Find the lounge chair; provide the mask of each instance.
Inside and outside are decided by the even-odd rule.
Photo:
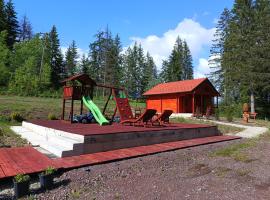
[[[151,122],[152,124],[152,119],[154,115],[155,117],[156,111],[157,110],[151,109],[146,109],[143,114],[136,119],[130,119],[124,120],[120,122],[121,124],[138,125],[144,125],[144,126],[148,124],[148,122]]]
[[[160,115],[155,119],[152,121],[152,125],[153,124],[157,123],[159,125],[164,125],[166,123],[170,124],[169,123],[169,118],[173,112],[172,110],[164,110],[161,115]]]

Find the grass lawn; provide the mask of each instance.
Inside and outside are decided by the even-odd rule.
[[[47,119],[49,113],[55,114],[58,117],[60,117],[62,110],[62,99],[49,98],[33,97],[11,96],[0,96],[0,116],[9,116],[13,112],[17,112],[21,114],[25,119]],[[95,99],[94,97],[94,102],[102,111],[107,99]],[[113,113],[115,106],[114,100],[110,100],[107,108],[106,113],[109,114]],[[146,103],[142,103],[134,101],[130,101],[131,106],[134,107],[144,108]],[[75,101],[74,113],[79,113],[80,105],[80,101]],[[66,104],[66,116],[68,116],[70,105],[68,101]],[[84,112],[87,112],[87,110],[84,105]]]

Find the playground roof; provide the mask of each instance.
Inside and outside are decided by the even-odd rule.
[[[95,81],[92,79],[86,74],[78,74],[73,76],[72,76],[62,81],[62,83],[65,83],[70,81],[74,81],[76,80],[80,82],[81,84],[86,85],[97,85]]]
[[[201,84],[206,81],[210,84],[213,88],[217,96],[218,95],[219,97],[219,93],[218,92],[207,78],[201,78],[197,79],[187,80],[171,82],[163,83],[157,85],[152,88],[144,93],[143,95],[145,96],[154,95],[166,94],[179,93],[187,93],[192,92]]]

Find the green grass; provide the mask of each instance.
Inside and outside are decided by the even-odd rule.
[[[60,117],[62,110],[62,99],[36,97],[9,96],[6,96],[0,95],[0,115],[9,116],[13,112],[17,112],[21,114],[24,118],[29,119],[36,119],[40,118],[43,119],[47,119],[49,113],[56,115],[58,117]],[[95,103],[102,111],[106,102],[107,98],[101,99],[103,98],[93,98]],[[112,100],[110,100],[105,114],[112,114],[114,110],[115,106],[115,102]],[[145,108],[145,103],[138,102],[134,101],[130,101],[131,107],[136,107]],[[79,113],[80,105],[80,101],[75,101],[74,113]],[[66,117],[68,114],[70,106],[70,102],[66,102]],[[87,110],[84,105],[84,112],[87,112]]]
[[[225,157],[230,157],[237,161],[243,162],[247,162],[246,163],[253,161],[252,160],[244,151],[246,149],[253,147],[257,144],[258,138],[254,139],[250,139],[247,141],[242,143],[230,145],[230,146],[220,149],[219,149],[214,152],[210,154],[210,157],[214,157],[218,156]]]
[[[23,139],[19,136],[14,133],[14,132],[10,130],[10,126],[17,125],[18,125],[18,123],[12,122],[8,122],[0,121],[0,147],[6,147],[10,146],[14,147],[18,147],[27,145],[27,141]]]

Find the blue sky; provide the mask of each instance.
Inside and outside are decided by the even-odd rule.
[[[25,13],[30,20],[33,26],[34,32],[46,32],[50,30],[52,26],[56,24],[63,49],[69,45],[74,39],[81,52],[87,53],[89,44],[93,40],[93,36],[98,30],[102,29],[108,25],[112,32],[120,35],[123,47],[127,47],[135,41],[141,42],[143,47],[152,54],[159,68],[162,60],[166,58],[171,50],[175,38],[178,35],[186,40],[190,46],[194,61],[195,71],[195,77],[203,76],[207,71],[207,60],[209,56],[209,49],[213,35],[215,25],[215,21],[219,18],[220,14],[225,7],[231,8],[233,4],[233,0],[205,0],[201,1],[195,0],[168,0],[164,1],[152,0],[136,0],[132,1],[122,0],[100,1],[78,0],[13,0],[20,19]]]

